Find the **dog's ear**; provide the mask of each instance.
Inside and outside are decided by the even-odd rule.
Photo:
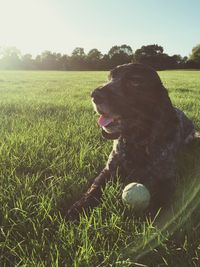
[[[110,140],[114,140],[119,138],[120,134],[118,133],[108,133],[102,129],[102,134],[103,138]]]

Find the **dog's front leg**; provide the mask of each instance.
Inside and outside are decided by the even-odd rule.
[[[106,166],[99,175],[95,178],[90,187],[87,191],[81,198],[81,199],[74,203],[67,212],[67,218],[72,219],[70,220],[78,219],[80,214],[83,210],[87,211],[87,210],[96,206],[99,204],[102,193],[102,190],[105,188],[106,184],[109,180],[114,179],[118,164],[118,157],[113,151],[110,155],[109,159]]]
[[[92,184],[85,194],[77,201],[73,204],[67,212],[67,218],[72,219],[72,220],[75,219],[79,218],[79,214],[84,210],[86,211],[90,208],[92,208],[98,205],[101,195],[102,188],[104,188],[107,181],[109,180],[110,176],[110,172],[106,169],[104,169],[94,180]]]

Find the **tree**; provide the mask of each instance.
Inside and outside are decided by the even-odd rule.
[[[109,57],[113,57],[114,55],[122,53],[127,56],[131,56],[133,55],[133,51],[131,47],[125,44],[124,45],[118,46],[114,46],[110,49],[108,53]]]
[[[31,54],[21,55],[20,50],[14,47],[0,47],[0,69],[24,69],[59,70],[109,70],[115,66],[131,62],[139,62],[153,67],[158,70],[166,69],[189,68],[200,68],[200,44],[196,46],[192,49],[192,53],[189,58],[176,54],[171,56],[165,53],[163,47],[155,44],[144,46],[136,50],[134,55],[132,48],[128,45],[125,44],[120,46],[115,45],[107,52],[109,53],[103,55],[98,49],[94,48],[90,50],[86,55],[83,47],[76,47],[70,56],[49,51],[45,51],[38,55],[33,59]]]
[[[51,51],[45,51],[43,52],[42,53],[40,59],[41,60],[40,64],[42,69],[48,70],[52,70],[57,69],[58,65],[57,67],[57,57],[56,53],[52,53]]]
[[[106,54],[104,54],[101,60],[101,69],[104,70],[110,70],[110,65],[111,65],[110,61],[110,57]]]
[[[35,69],[36,67],[34,60],[32,59],[32,55],[30,54],[26,54],[21,57],[22,64],[22,68],[26,70],[26,69],[31,70],[31,69]]]
[[[62,55],[59,60],[60,64],[60,69],[63,70],[70,70],[70,57],[69,56],[65,54],[66,55]]]
[[[21,54],[20,50],[15,47],[7,47],[5,48],[1,48],[0,55],[0,68],[5,69],[20,69],[21,67]]]
[[[92,69],[96,70],[101,69],[101,61],[103,56],[101,52],[99,50],[94,48],[95,49],[91,49],[88,53],[86,58],[87,64],[88,69]]]
[[[192,53],[193,54],[191,54],[189,59],[195,63],[198,64],[199,68],[200,66],[200,44],[196,45],[194,48],[193,46]]]
[[[141,59],[150,57],[155,56],[162,54],[164,50],[163,47],[156,44],[152,45],[142,46],[139,50],[138,48],[135,52],[136,61],[137,60],[141,60]]]
[[[81,70],[85,69],[86,65],[86,56],[84,50],[84,48],[82,48],[78,47],[74,49],[70,58],[70,64],[72,69],[75,70]]]
[[[176,55],[174,55],[170,57],[169,56],[170,60],[171,65],[170,63],[169,68],[176,68],[174,69],[180,68],[178,69],[182,68],[181,69],[186,67],[186,63],[188,59],[185,55],[185,57],[183,57],[180,55],[174,54]]]
[[[36,69],[40,69],[38,70],[42,69],[41,58],[40,54],[39,56],[38,54],[35,59],[35,61]]]
[[[119,65],[131,62],[133,58],[133,51],[131,47],[125,44],[124,45],[118,46],[114,46],[109,50],[108,55],[110,59],[110,67],[112,68],[118,65]]]
[[[163,47],[156,44],[152,45],[142,46],[139,50],[138,48],[135,52],[135,53],[134,57],[135,61],[143,63],[152,63],[153,59],[155,59],[155,57],[160,56],[163,52]]]
[[[96,60],[101,60],[102,56],[102,54],[98,49],[94,48],[95,49],[92,49],[88,52],[87,57],[90,59],[96,61],[94,60],[98,61]]]
[[[143,46],[141,48],[136,50],[135,53],[134,57],[134,61],[142,63],[150,66],[156,69],[162,69],[171,68],[174,63],[174,60],[168,55],[164,53],[163,54],[164,50],[163,47],[156,44],[151,45]]]
[[[83,57],[81,58],[85,57],[85,55],[84,48],[78,47],[74,49],[72,53],[72,56],[77,57]]]

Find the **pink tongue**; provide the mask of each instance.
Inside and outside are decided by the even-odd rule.
[[[112,121],[113,123],[113,119],[111,118],[103,117],[105,116],[101,115],[98,120],[98,124],[102,127],[104,127],[111,123]]]

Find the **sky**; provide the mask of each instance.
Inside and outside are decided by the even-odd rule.
[[[164,47],[164,51],[170,55],[177,54],[184,56],[188,56],[194,46],[200,43],[200,0],[0,0],[0,46],[14,46],[21,50],[22,54],[30,53],[34,56],[46,50],[54,52],[58,52],[70,55],[75,47],[83,47],[87,53],[91,48],[97,48],[103,53],[107,53],[112,46],[126,44],[131,46],[134,51],[144,45],[153,44],[157,44]]]

